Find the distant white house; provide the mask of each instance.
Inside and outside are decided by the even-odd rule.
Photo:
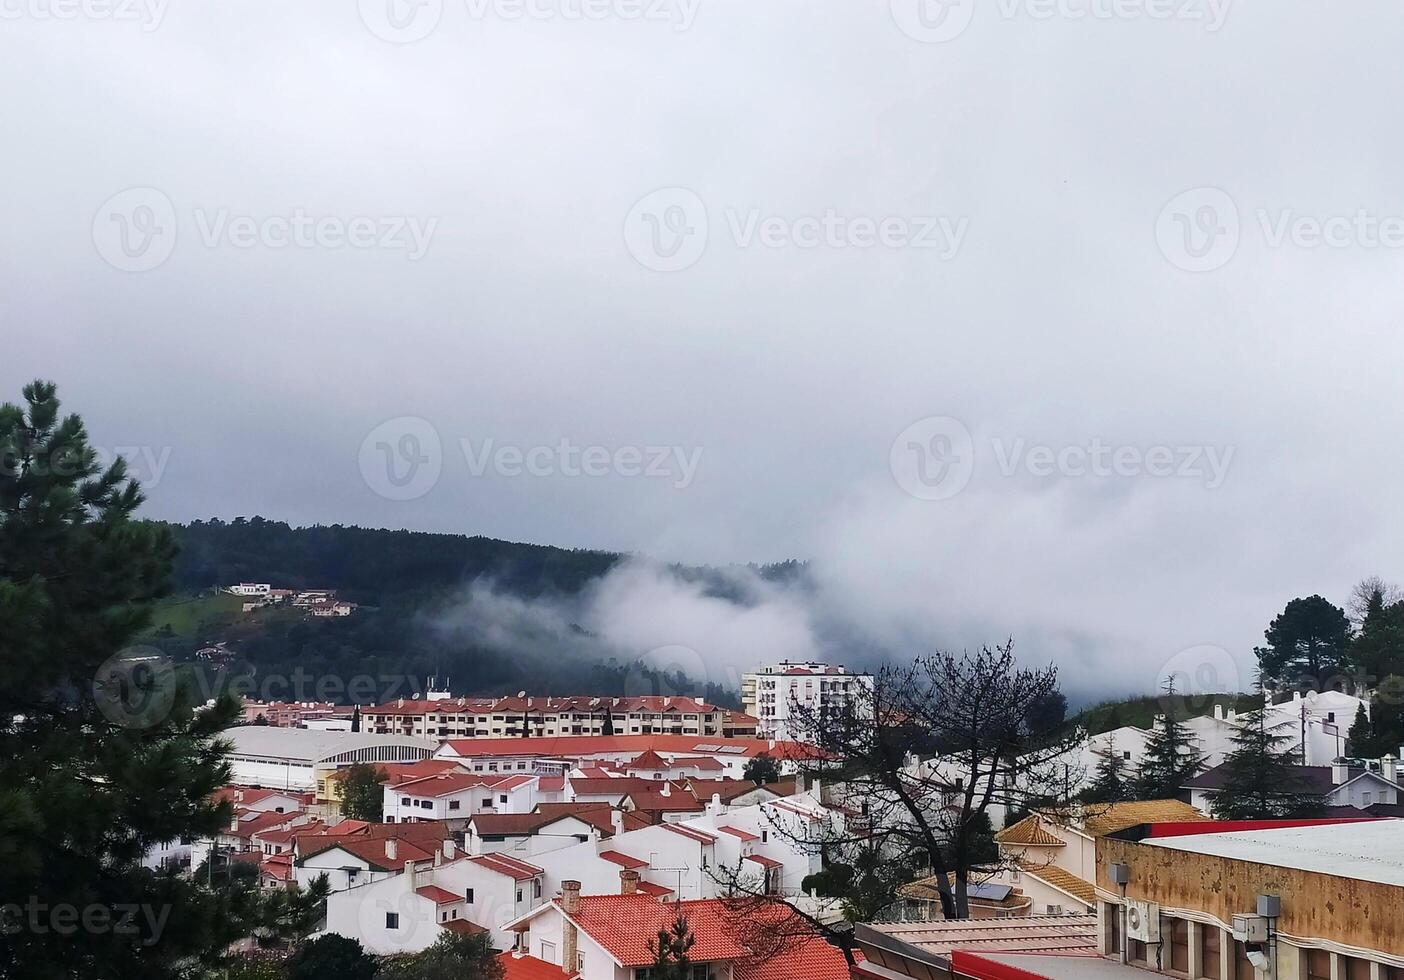
[[[254,597],[268,597],[273,587],[268,583],[240,583],[227,588],[229,593],[237,596]]]

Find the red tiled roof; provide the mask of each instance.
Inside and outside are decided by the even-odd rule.
[[[600,801],[587,802],[538,804],[536,812],[523,814],[478,814],[471,817],[469,821],[480,836],[508,836],[529,835],[550,824],[566,818],[575,818],[600,830],[603,836],[611,836],[614,829],[609,803]]]
[[[755,841],[760,839],[758,835],[749,832],[742,829],[729,826],[718,826],[718,831],[734,836],[744,841]]]
[[[464,901],[466,897],[458,895],[441,887],[433,885],[429,885],[416,888],[416,894],[431,900],[438,906],[452,904]]]
[[[747,855],[744,859],[758,864],[766,868],[774,868],[783,867],[782,862],[773,859],[762,855]]]
[[[487,854],[468,858],[470,862],[511,878],[515,880],[527,880],[543,874],[543,869],[503,854]]]
[[[503,968],[503,980],[567,980],[577,974],[564,972],[560,967],[535,957],[527,955],[518,956],[510,952],[499,953],[498,960]]]
[[[386,871],[399,870],[406,861],[420,862],[431,860],[434,852],[425,850],[408,841],[397,839],[395,857],[391,858],[386,853],[386,839],[356,835],[339,837],[315,836],[297,838],[300,851],[299,861],[334,848],[338,848],[361,859],[373,868]]]
[[[639,892],[655,897],[660,897],[669,896],[674,893],[674,889],[667,886],[653,883],[647,881],[641,880],[636,884]]]
[[[640,769],[659,770],[668,768],[670,764],[650,748],[642,753],[627,765],[632,769]]]
[[[665,812],[701,812],[705,805],[695,797],[685,792],[672,792],[666,795],[660,792],[648,791],[639,791],[628,793],[627,798],[635,808],[641,810]]]
[[[614,896],[581,896],[577,910],[569,918],[620,963],[627,967],[642,967],[654,964],[655,956],[648,948],[650,940],[656,941],[657,932],[669,929],[680,913],[686,917],[695,941],[688,955],[694,963],[740,959],[750,952],[737,938],[735,925],[717,900],[700,900],[665,904],[648,895],[618,895]]]
[[[619,865],[627,869],[635,869],[647,867],[649,863],[613,850],[604,850],[597,855],[603,859]]]
[[[465,918],[452,919],[439,923],[440,927],[451,932],[466,935],[482,935],[490,931],[489,930]]]

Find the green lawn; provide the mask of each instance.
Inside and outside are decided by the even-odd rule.
[[[216,595],[186,596],[170,597],[158,603],[153,611],[152,630],[155,631],[167,626],[176,634],[182,636],[193,636],[201,623],[217,619],[237,618],[242,615],[243,597],[220,593]]]

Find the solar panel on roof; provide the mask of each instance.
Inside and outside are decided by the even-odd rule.
[[[746,749],[740,746],[722,746],[716,750],[722,753],[744,753]]]
[[[722,746],[710,744],[699,744],[694,746],[694,750],[699,751],[717,751],[724,750]]]
[[[1005,884],[980,883],[968,885],[968,896],[971,898],[997,902],[1006,900],[1012,891],[1012,886]]]

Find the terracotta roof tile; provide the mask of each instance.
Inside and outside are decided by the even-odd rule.
[[[1033,863],[1020,862],[1019,867],[1025,873],[1061,891],[1071,895],[1088,906],[1093,906],[1095,902],[1095,887],[1092,883],[1054,865],[1043,866]]]
[[[1007,827],[995,836],[995,841],[1000,844],[1055,847],[1066,847],[1066,842],[1052,834],[1044,828],[1041,820],[1037,814],[1031,815]]]
[[[1100,837],[1141,824],[1164,822],[1196,822],[1210,819],[1194,807],[1178,800],[1164,800],[1138,801],[1089,806],[1084,812],[1084,830],[1089,836]]]

